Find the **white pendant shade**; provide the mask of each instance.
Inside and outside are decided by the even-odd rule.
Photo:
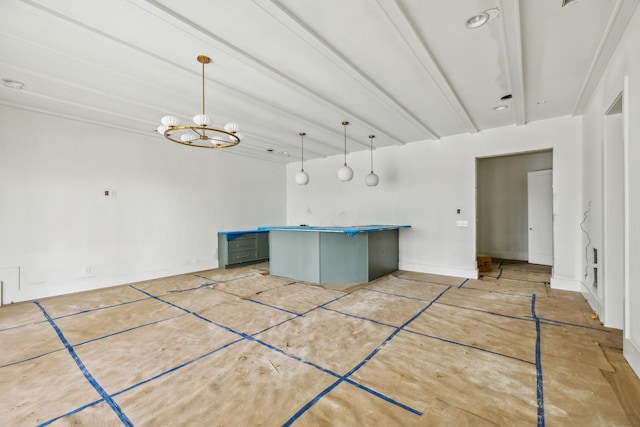
[[[172,126],[178,126],[179,124],[179,120],[176,116],[166,115],[161,118],[161,123],[165,126],[167,127]]]
[[[157,132],[163,135],[168,128],[168,126],[162,125],[161,125],[157,128]]]
[[[199,138],[194,134],[184,134],[181,136],[181,140],[184,142],[189,142],[194,140],[197,138]]]
[[[195,123],[199,126],[206,126],[210,125],[212,121],[210,117],[204,114],[199,114],[193,117],[194,124]]]
[[[234,122],[229,122],[231,123],[227,123],[224,127],[224,130],[228,132],[233,133],[238,132],[240,129],[238,124]]]
[[[301,171],[296,174],[295,178],[295,182],[299,185],[307,185],[309,181],[309,176],[305,171]]]
[[[345,164],[345,165],[338,169],[337,175],[339,180],[345,182],[350,181],[353,177],[353,171],[350,167]]]
[[[366,176],[365,181],[366,185],[371,187],[376,186],[379,182],[379,178],[376,174],[372,172]]]

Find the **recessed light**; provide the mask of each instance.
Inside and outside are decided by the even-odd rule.
[[[508,100],[512,99],[512,94],[508,94],[503,96],[499,99],[502,100]]]
[[[2,81],[4,86],[14,89],[23,89],[25,86],[25,84],[19,81],[10,79],[4,79],[3,77]]]
[[[474,29],[480,27],[485,24],[489,20],[489,16],[488,14],[483,12],[473,16],[468,19],[465,23],[466,28],[470,29]]]
[[[546,101],[544,100],[540,100],[542,101],[537,101],[536,103],[537,105],[541,105],[546,104]]]
[[[507,109],[510,107],[507,105],[499,105],[492,108],[496,111],[502,111]]]
[[[471,29],[479,28],[488,22],[493,20],[497,18],[500,13],[498,8],[493,8],[484,11],[473,16],[468,19],[465,23],[466,28]]]

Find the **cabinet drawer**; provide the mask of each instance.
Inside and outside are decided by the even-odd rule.
[[[254,250],[257,248],[257,244],[256,239],[254,235],[249,238],[239,238],[228,242],[228,248],[229,252],[235,251]]]
[[[250,261],[254,261],[256,258],[256,249],[248,250],[240,250],[228,253],[228,264],[232,264]]]

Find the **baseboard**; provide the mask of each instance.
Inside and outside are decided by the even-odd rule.
[[[550,285],[552,289],[565,290],[570,291],[581,292],[581,285],[580,281],[573,279],[567,279],[563,278],[551,277],[550,281]]]
[[[590,287],[581,282],[581,289],[580,291],[585,298],[592,309],[601,319],[604,312],[604,307],[602,302],[592,291],[591,293]]]
[[[35,300],[48,297],[87,291],[111,287],[178,275],[213,269],[217,268],[217,261],[214,263],[206,263],[191,264],[167,269],[100,277],[94,277],[71,280],[64,283],[56,283],[44,284],[40,286],[20,288],[17,281],[9,287],[4,286],[4,305],[20,302]]]
[[[625,338],[623,342],[623,353],[625,357],[631,367],[640,379],[640,350],[635,346],[631,340]]]
[[[416,272],[451,276],[456,277],[478,279],[478,272],[476,267],[472,268],[467,268],[444,266],[438,266],[416,263],[399,261],[399,269],[402,270]]]

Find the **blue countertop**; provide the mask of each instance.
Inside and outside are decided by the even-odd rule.
[[[351,237],[352,237],[361,232],[373,232],[412,227],[409,225],[365,225],[361,226],[326,226],[328,227],[320,226],[280,226],[258,227],[257,231],[314,231],[321,232],[344,233]]]

